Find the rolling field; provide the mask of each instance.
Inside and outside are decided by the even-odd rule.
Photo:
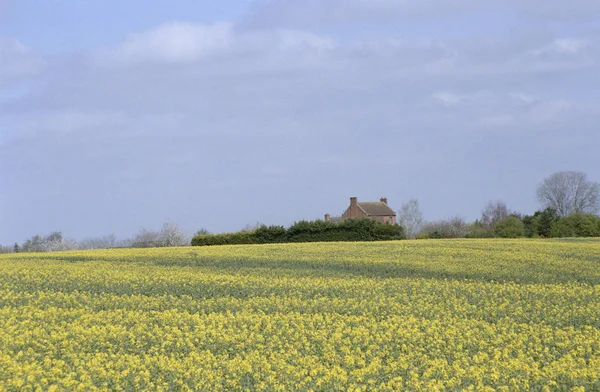
[[[600,391],[600,240],[556,241],[528,240],[430,240],[369,243],[330,243],[112,250],[0,256],[0,390],[129,390],[381,390]]]

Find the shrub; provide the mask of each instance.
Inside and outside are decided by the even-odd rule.
[[[276,225],[269,226],[263,225],[254,230],[254,243],[282,243],[286,241],[286,229],[282,226],[274,226]]]
[[[494,233],[497,237],[506,238],[516,238],[524,236],[524,223],[516,216],[512,215],[497,222],[496,223],[494,229]]]
[[[292,242],[321,242],[344,241],[374,241],[404,239],[405,235],[402,226],[385,224],[370,219],[351,219],[337,223],[321,221],[302,221],[296,222],[287,230],[282,226],[267,226],[263,225],[252,231],[246,231],[213,235],[207,234],[200,234],[195,236],[192,241],[192,246],[239,244],[258,244]]]
[[[454,238],[461,238],[467,235],[469,227],[461,217],[455,217],[448,220],[439,221],[435,222],[431,222],[424,224],[420,234],[425,234],[431,239]]]
[[[524,225],[524,235],[528,237],[544,237],[548,238],[553,236],[552,231],[553,226],[559,218],[555,210],[551,208],[547,208],[542,211],[536,211],[533,216],[526,216],[521,219]]]
[[[600,218],[592,214],[578,212],[562,218],[558,219],[554,224],[551,232],[553,237],[600,237]]]
[[[233,233],[213,234],[201,234],[194,236],[191,242],[192,247],[193,246],[227,245],[250,244],[255,243],[254,232],[243,231]]]
[[[468,231],[466,235],[467,238],[491,238],[495,236],[494,231],[484,225],[481,221],[477,220],[469,226]]]

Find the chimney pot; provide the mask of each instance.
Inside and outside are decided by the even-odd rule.
[[[356,205],[357,203],[357,197],[350,197],[350,204],[352,205]]]
[[[381,199],[380,197],[380,202],[381,202],[387,205],[387,198],[383,197]]]

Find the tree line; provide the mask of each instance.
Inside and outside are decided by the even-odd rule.
[[[232,243],[253,243],[319,241],[347,241],[410,238],[424,239],[449,238],[483,238],[500,237],[505,238],[528,237],[532,238],[569,237],[600,237],[600,184],[587,179],[586,173],[568,171],[555,173],[543,180],[537,188],[536,195],[541,208],[530,215],[514,212],[501,200],[487,203],[479,219],[469,223],[459,216],[444,220],[425,222],[417,198],[404,203],[398,212],[398,222],[400,229],[392,229],[389,233],[381,226],[369,223],[337,223],[317,221],[311,222],[305,221],[297,222],[288,229],[282,226],[248,225],[239,232],[211,235],[205,228],[198,231],[194,237],[194,245],[208,245]],[[20,244],[16,243],[11,246],[0,246],[0,253],[23,252],[43,252],[130,247],[158,247],[190,245],[193,239],[174,222],[165,222],[159,230],[142,229],[138,234],[129,239],[117,240],[114,234],[78,241],[65,237],[59,230],[46,235],[35,235]]]
[[[507,238],[528,237],[532,238],[569,237],[600,237],[600,218],[597,214],[600,208],[600,184],[587,180],[585,173],[569,171],[555,173],[545,179],[537,188],[536,193],[541,209],[530,215],[523,214],[510,210],[503,201],[490,202],[484,209],[479,219],[469,224],[459,217],[433,222],[424,222],[416,198],[403,205],[399,212],[399,223],[405,226],[409,237],[421,239],[434,238],[483,238],[498,237]]]
[[[77,250],[107,249],[114,248],[126,248],[137,247],[141,248],[156,247],[185,246],[190,244],[191,236],[186,233],[175,222],[165,222],[159,230],[142,229],[134,237],[122,240],[118,240],[114,234],[93,238],[86,239],[79,241],[63,236],[62,232],[58,231],[54,231],[47,235],[35,235],[20,244],[16,243],[12,246],[0,246],[0,253],[39,252],[47,252]]]

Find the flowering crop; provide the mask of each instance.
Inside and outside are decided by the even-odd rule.
[[[110,250],[43,254],[0,255],[0,390],[303,390],[428,390],[548,390],[600,390],[600,240],[563,241],[483,239],[368,243],[324,243]]]

